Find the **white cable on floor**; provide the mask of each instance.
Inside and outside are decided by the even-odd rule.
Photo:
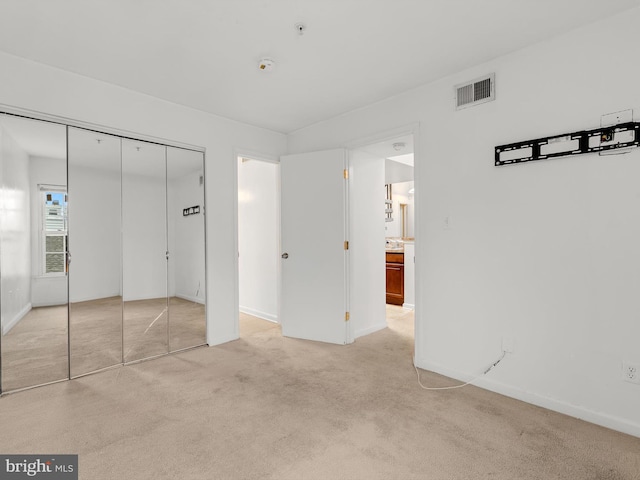
[[[448,390],[460,388],[464,387],[470,384],[479,378],[485,375],[495,367],[506,355],[506,351],[503,351],[501,356],[482,373],[474,377],[470,380],[463,384],[453,386],[445,387],[425,387],[422,383],[420,379],[420,373],[417,366],[414,363],[414,367],[416,371],[417,377],[418,382],[421,388],[425,390]]]

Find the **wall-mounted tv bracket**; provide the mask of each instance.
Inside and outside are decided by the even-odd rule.
[[[495,166],[499,166],[574,155],[635,147],[640,146],[640,122],[629,122],[606,127],[572,133],[541,138],[533,140],[514,143],[495,147]]]
[[[197,214],[201,213],[200,212],[200,206],[198,205],[196,206],[185,208],[183,210],[183,216],[187,216]]]

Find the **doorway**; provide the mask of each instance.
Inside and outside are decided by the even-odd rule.
[[[353,173],[350,185],[350,234],[354,244],[352,263],[352,295],[357,297],[361,281],[368,284],[369,299],[353,298],[352,309],[368,300],[368,319],[385,317],[383,321],[371,321],[354,325],[354,337],[359,337],[385,327],[395,331],[414,342],[414,328],[416,299],[415,290],[415,228],[414,141],[413,134],[405,134],[354,148],[350,152],[350,162]],[[364,258],[356,257],[356,246],[359,251],[365,250]],[[375,221],[362,219],[371,214],[376,215]],[[371,211],[371,201],[377,206]]]
[[[276,255],[280,268],[279,320],[283,336],[339,344],[349,344],[359,337],[387,328],[386,296],[385,163],[389,157],[396,156],[367,151],[386,140],[376,139],[349,147],[280,156],[281,231],[280,248]],[[394,240],[403,257],[406,243],[409,275],[408,288],[413,286],[412,222],[409,208],[409,188],[402,209],[406,229]],[[404,321],[412,331],[408,341],[413,343],[413,302],[403,297],[400,307]],[[413,154],[414,126],[401,135],[408,136],[403,154]],[[245,201],[252,200],[252,195],[239,186],[239,218]],[[400,133],[387,136],[393,140],[390,145],[395,154]],[[239,240],[241,264],[244,248]],[[238,161],[239,173],[243,166],[242,157]],[[412,166],[402,164],[402,168],[412,171]],[[252,163],[249,156],[244,165]]]
[[[266,329],[274,328],[274,324],[279,324],[280,255],[280,167],[277,162],[251,155],[239,155],[237,159],[238,183],[238,281],[239,333],[241,337]]]

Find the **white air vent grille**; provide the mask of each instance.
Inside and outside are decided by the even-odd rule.
[[[466,108],[472,106],[494,100],[495,98],[495,74],[491,74],[466,83],[455,86],[456,96],[456,109]]]

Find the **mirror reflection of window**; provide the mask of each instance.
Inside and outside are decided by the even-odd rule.
[[[43,250],[42,255],[43,261],[41,267],[41,274],[48,275],[62,274],[67,272],[67,247],[68,239],[67,200],[66,187],[57,186],[59,187],[39,185],[42,193],[42,243]]]

